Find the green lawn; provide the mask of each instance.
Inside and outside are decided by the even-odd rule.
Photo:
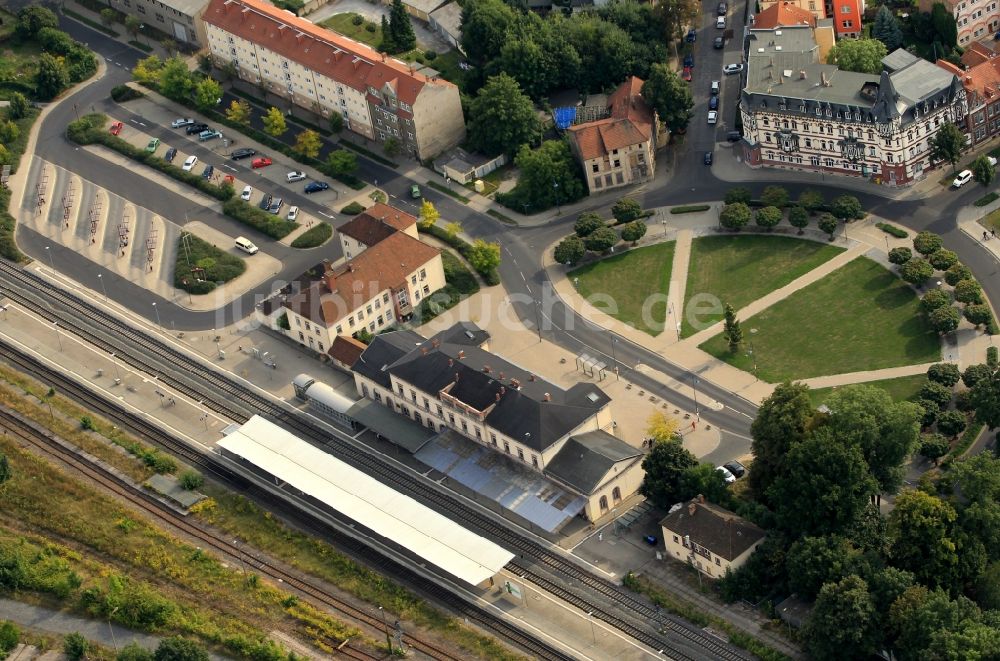
[[[220,249],[214,245],[188,232],[183,232],[178,241],[174,273],[174,286],[194,294],[204,294],[210,292],[220,283],[229,282],[245,272],[246,264],[244,260]]]
[[[819,242],[780,236],[728,235],[696,238],[692,243],[686,290],[685,312],[693,296],[708,294],[738,310],[757,299],[789,283],[840,253],[843,249]],[[695,318],[687,312],[682,316],[682,336],[687,337],[721,320],[723,316],[721,312],[713,314],[702,314]]]
[[[915,375],[867,382],[859,385],[866,385],[875,387],[885,390],[896,401],[915,401],[920,390],[927,378],[924,373]],[[829,397],[839,387],[829,387],[825,388],[812,389],[809,395],[813,405],[817,407],[826,402]]]
[[[360,25],[354,25],[353,20],[359,15],[353,12],[337,14],[321,22],[320,25],[355,40],[377,48],[382,40],[381,27],[378,22],[370,21],[365,18]],[[372,32],[365,29],[368,23],[373,23],[376,29]]]
[[[754,316],[742,321],[745,343],[741,351],[731,354],[721,333],[701,345],[705,351],[741,369],[752,371],[754,362],[748,351],[752,340],[760,378],[773,384],[787,379],[798,379],[936,361],[940,359],[940,342],[920,311],[918,298],[914,291],[890,272],[871,260],[861,257]]]
[[[1000,229],[1000,210],[997,210],[990,213],[978,221],[980,224],[988,230],[996,230]]]
[[[668,291],[675,246],[675,242],[667,242],[626,252],[580,268],[570,273],[569,277],[578,281],[577,287],[580,294],[589,299],[596,308],[638,329],[655,336],[663,331],[666,317],[666,298]],[[643,308],[645,304],[648,308],[644,322]],[[657,300],[648,301],[652,295],[659,295]]]
[[[41,47],[36,43],[32,42],[16,44],[8,40],[0,44],[0,81],[7,82],[17,82],[32,86],[37,72],[37,61],[41,53]],[[5,14],[4,21],[6,26],[8,19]]]

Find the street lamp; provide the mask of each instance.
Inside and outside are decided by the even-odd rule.
[[[59,329],[58,322],[54,322],[53,324],[58,340],[60,352],[64,351],[63,350],[63,345],[61,339],[61,335]]]
[[[596,631],[595,626],[593,620],[593,611],[588,612],[588,619],[590,623],[592,632],[593,641],[596,646]]]
[[[749,343],[749,356],[753,362],[753,370],[755,378],[755,382],[759,381],[758,373],[756,355],[753,346],[752,337]],[[759,330],[756,328],[751,328],[750,331],[751,335],[756,334]]]
[[[108,296],[106,290],[105,283],[104,285],[102,274],[98,274],[97,277],[98,278],[101,285],[104,297],[105,302],[107,302],[108,298]]]
[[[697,376],[694,376],[692,384],[694,395],[694,400],[696,407],[696,418],[700,421],[700,409],[697,398],[698,390],[697,392],[697,387],[699,380]]]
[[[50,261],[50,265],[54,273],[55,269],[54,266],[54,262],[50,248],[50,246],[45,246],[45,250],[49,260]]]
[[[157,306],[157,302],[153,302],[152,304],[154,311],[156,315],[157,323],[157,324],[162,330],[162,323],[161,323],[159,314]]]
[[[111,610],[108,616],[109,631],[110,631],[113,642],[114,648],[117,655],[118,649],[117,643],[111,620],[111,619],[118,610],[119,610],[120,606],[116,606],[115,608]]]
[[[616,380],[620,381],[620,377],[619,368],[616,357],[616,349],[617,339],[614,337],[612,337],[612,354],[614,369],[616,376]]]
[[[382,606],[378,606],[378,609],[381,615],[385,629],[387,645],[389,649],[389,654],[392,655],[393,651],[389,630],[388,625],[386,619],[384,610]]]
[[[559,185],[557,181],[553,180],[553,186],[554,188],[557,207],[557,215],[561,215],[561,209],[559,199],[559,192],[558,194]]]

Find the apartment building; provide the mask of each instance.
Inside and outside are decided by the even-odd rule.
[[[828,17],[832,19],[838,38],[857,38],[861,36],[862,28],[862,22],[865,10],[865,0],[826,0],[825,10]]]
[[[661,522],[666,553],[673,559],[688,563],[707,576],[714,579],[723,577],[727,570],[735,570],[742,566],[758,546],[764,541],[766,534],[764,530],[722,507],[706,502],[701,495],[684,504],[676,506]]]
[[[751,31],[767,30],[772,31],[783,28],[796,28],[807,27],[812,31],[812,36],[818,47],[818,62],[825,62],[830,51],[835,44],[836,36],[832,20],[823,18],[817,18],[814,12],[810,12],[791,2],[785,1],[771,3],[768,7],[756,15]]]
[[[757,5],[759,9],[754,19],[754,26],[758,25],[760,16],[775,6],[790,6],[807,12],[817,20],[825,19],[827,17],[826,8],[826,3],[822,0],[758,0]]]
[[[590,194],[613,188],[630,185],[651,179],[655,170],[655,150],[659,146],[660,134],[659,118],[641,96],[643,80],[632,76],[616,89],[608,101],[608,116],[597,120],[570,126],[568,132],[571,149],[581,164]]]
[[[462,141],[466,135],[458,88],[450,82],[421,72],[414,65],[397,60],[360,43],[320,27],[261,0],[211,0],[203,15],[210,52],[218,65],[233,63],[241,79],[259,85],[301,107],[325,116],[335,111],[343,116],[345,129],[382,144],[391,139],[397,141],[402,152],[422,160],[431,158]]]
[[[998,0],[920,0],[918,5],[921,12],[930,12],[935,3],[940,2],[946,7],[955,18],[958,32],[957,42],[959,46],[966,47],[972,42],[996,33],[1000,28],[1000,10],[998,10]]]
[[[752,167],[769,167],[823,172],[829,174],[868,177],[878,183],[895,186],[906,185],[922,178],[934,164],[930,161],[930,139],[945,122],[964,123],[967,112],[966,92],[956,75],[900,49],[883,58],[881,74],[867,74],[844,71],[819,61],[817,45],[806,28],[783,28],[775,31],[751,31],[746,85],[741,94],[740,108],[744,139],[742,145],[746,162]]]
[[[963,55],[962,62],[972,63],[960,68],[945,60],[938,60],[937,65],[945,71],[958,77],[966,93],[968,111],[961,126],[967,137],[967,145],[976,146],[1000,135],[1000,55],[976,42]]]
[[[169,35],[179,43],[201,48],[207,46],[207,41],[202,16],[209,0],[107,0],[109,6],[127,15],[134,16],[144,23],[156,28]]]
[[[412,215],[382,203],[377,203],[336,229],[345,259],[350,259],[397,232],[402,232],[418,240],[417,219]]]
[[[642,483],[641,452],[606,431],[614,427],[609,406],[610,398],[595,384],[578,383],[567,390],[489,351],[489,334],[471,322],[461,322],[425,341],[409,331],[377,336],[352,367],[358,394],[381,404],[440,434],[452,432],[539,472],[587,500],[583,515],[593,521],[636,492]]]

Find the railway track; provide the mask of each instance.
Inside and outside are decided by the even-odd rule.
[[[255,412],[283,425],[300,437],[317,443],[343,460],[376,477],[392,487],[442,511],[458,523],[516,552],[521,557],[512,563],[512,572],[532,578],[537,584],[651,648],[663,651],[672,658],[693,661],[708,659],[724,661],[750,659],[750,655],[674,618],[662,620],[660,628],[649,625],[661,616],[647,600],[584,569],[570,559],[468,505],[420,477],[322,428],[298,413],[294,413],[247,386],[215,371],[191,356],[56,287],[16,265],[0,261],[0,276],[8,285],[4,293],[13,300],[116,357],[137,370],[145,372],[224,417],[242,423]],[[158,437],[166,435],[157,430],[146,437],[195,463],[204,466],[207,458],[174,438],[167,442]],[[219,473],[217,465],[209,470]]]

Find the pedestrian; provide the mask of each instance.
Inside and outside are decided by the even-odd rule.
[[[996,229],[994,228],[992,229],[991,230],[991,234],[995,239],[996,235]]]
[[[983,239],[984,241],[988,240],[988,233],[985,231],[983,231]]]

